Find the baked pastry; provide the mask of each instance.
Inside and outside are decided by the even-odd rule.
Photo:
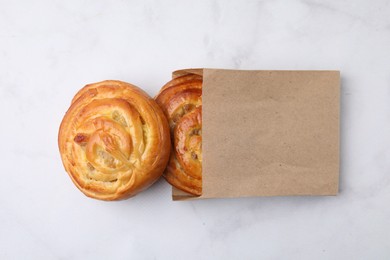
[[[168,120],[171,132],[171,137],[173,146],[169,163],[163,175],[168,182],[175,187],[191,194],[199,196],[202,192],[202,77],[194,74],[190,74],[173,79],[163,86],[156,98],[157,102],[163,110]]]
[[[86,195],[92,198],[103,200],[117,200],[130,197],[145,189],[155,182],[162,174],[169,159],[170,147],[170,136],[168,123],[161,109],[152,98],[136,86],[120,81],[105,81],[87,85],[76,94],[69,109],[63,119],[60,127],[58,141],[63,164],[65,168],[75,185]]]

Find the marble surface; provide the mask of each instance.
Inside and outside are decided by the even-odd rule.
[[[278,1],[144,1],[77,0],[62,1],[44,0],[28,1],[0,0],[0,134],[2,141],[0,172],[0,259],[390,259],[390,2],[385,0],[369,1],[310,1],[304,0]],[[60,122],[75,92],[85,84],[106,79],[120,79],[141,86],[151,95],[155,95],[162,84],[169,80],[171,71],[189,67],[208,67],[238,69],[340,69],[342,74],[342,126],[340,195],[335,197],[287,197],[224,199],[187,202],[171,202],[170,186],[162,180],[143,193],[126,201],[107,203],[86,198],[74,187],[62,166],[57,146],[57,135]]]

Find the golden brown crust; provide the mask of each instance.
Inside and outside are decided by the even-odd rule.
[[[75,185],[86,195],[93,198],[103,200],[119,200],[133,196],[150,186],[162,175],[169,158],[170,143],[169,126],[163,113],[155,101],[139,88],[128,83],[117,81],[105,81],[84,86],[75,96],[70,107],[64,117],[60,127],[58,139],[59,147],[64,166]]]
[[[172,80],[163,86],[156,98],[157,103],[161,106],[168,120],[171,131],[173,146],[169,163],[166,170],[163,175],[168,182],[175,187],[194,195],[201,195],[202,191],[202,139],[201,135],[202,127],[202,77],[194,74],[190,74]]]

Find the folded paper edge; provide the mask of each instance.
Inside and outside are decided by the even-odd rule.
[[[173,71],[172,73],[172,77],[173,79],[179,77],[190,74],[194,74],[198,75],[203,76],[203,68],[188,68],[190,69],[185,69]]]

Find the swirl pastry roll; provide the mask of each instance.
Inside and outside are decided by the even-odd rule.
[[[170,128],[173,146],[169,163],[163,175],[168,182],[175,187],[191,194],[199,196],[202,192],[202,77],[194,74],[189,74],[172,80],[163,86],[156,98],[157,102],[163,110],[168,120]]]
[[[162,111],[155,101],[139,88],[128,83],[117,81],[105,81],[87,85],[76,94],[70,107],[64,117],[60,127],[58,141],[63,164],[65,168],[75,185],[86,195],[93,198],[103,200],[119,200],[133,196],[153,184],[162,174],[169,159],[170,147],[170,136],[168,123]]]

